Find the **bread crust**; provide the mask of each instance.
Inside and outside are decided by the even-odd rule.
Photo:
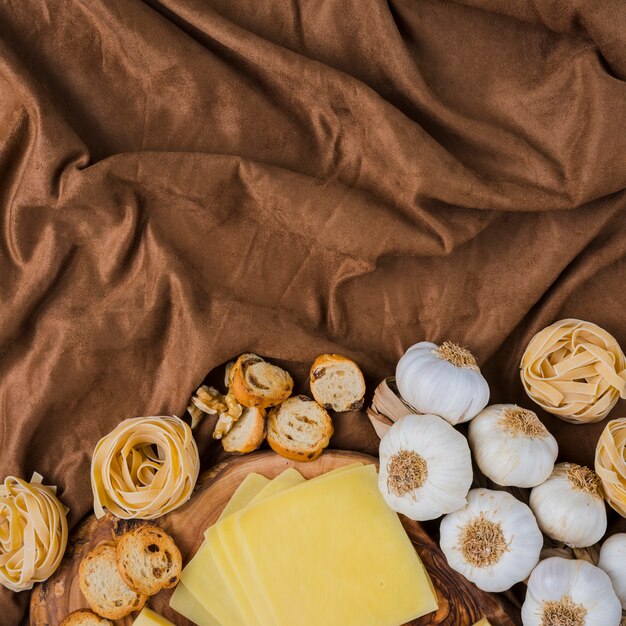
[[[246,407],[242,415],[229,431],[222,439],[222,444],[225,451],[230,453],[247,454],[259,448],[265,438],[266,424],[265,416],[266,412],[264,408],[250,407]],[[250,427],[247,437],[244,441],[240,441],[241,434],[241,429]],[[249,424],[252,419],[253,425]]]
[[[115,544],[108,542],[104,542],[92,549],[82,560],[79,567],[79,583],[82,593],[93,611],[100,616],[113,621],[125,617],[135,611],[141,610],[147,601],[148,596],[134,592],[130,587],[128,590],[126,603],[114,608],[101,605],[88,580],[88,568],[92,562],[104,559],[111,563],[113,569],[119,577],[119,581],[113,581],[114,584],[122,583],[126,586],[117,569]],[[106,599],[111,600],[109,595]],[[109,600],[107,605],[111,604]]]
[[[90,610],[81,609],[68,614],[61,623],[60,626],[113,626],[111,621],[98,615]]]
[[[257,355],[250,353],[245,353],[239,357],[229,371],[230,389],[239,403],[246,407],[268,408],[279,404],[290,396],[293,389],[293,380],[288,372],[266,361]],[[248,371],[251,366],[264,363],[282,373],[284,380],[277,380],[272,388],[262,391],[251,378]]]
[[[271,409],[268,416],[267,433],[267,440],[271,448],[280,455],[291,460],[306,462],[315,461],[329,444],[334,431],[332,421],[327,411],[314,400],[304,395],[299,395],[288,399],[280,405]],[[287,428],[299,430],[298,423],[299,419],[305,420],[309,426],[313,424],[315,428],[309,428],[308,437],[304,436],[299,440],[294,437],[289,438]]]
[[[137,593],[149,596],[156,594],[162,589],[168,589],[174,587],[179,582],[182,569],[182,556],[172,537],[158,526],[151,524],[142,524],[123,534],[116,545],[116,555],[117,567],[120,575],[128,587]],[[152,572],[150,576],[141,575],[133,571],[133,564],[140,559]]]
[[[311,392],[316,401],[327,409],[331,409],[337,412],[352,411],[360,410],[363,406],[363,402],[366,386],[362,372],[357,364],[351,359],[339,354],[327,354],[318,355],[311,367],[309,376]],[[326,375],[326,371],[329,366],[335,366],[339,364],[343,364],[352,369],[353,373],[357,376],[359,383],[359,389],[351,391],[351,396],[349,401],[341,403],[332,398],[326,397],[319,387],[318,381]]]

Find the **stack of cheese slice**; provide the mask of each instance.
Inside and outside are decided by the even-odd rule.
[[[184,570],[170,603],[173,608],[199,626],[343,626],[398,626],[438,608],[430,579],[395,513],[386,506],[379,492],[375,467],[356,464],[341,468],[307,481],[294,469],[287,470],[271,481],[257,474],[250,474],[237,490],[217,523],[205,531],[205,542]]]

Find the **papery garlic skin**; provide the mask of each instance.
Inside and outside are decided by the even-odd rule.
[[[390,508],[412,519],[421,521],[434,519],[463,507],[473,478],[470,448],[466,439],[449,424],[438,416],[410,414],[400,419],[392,425],[382,439],[379,447],[380,465],[378,484],[384,498]],[[411,471],[414,476],[414,483],[407,480]],[[404,475],[398,475],[398,471],[403,468]]]
[[[506,492],[477,488],[469,492],[467,506],[443,518],[440,528],[440,544],[450,566],[486,592],[503,592],[526,578],[538,562],[543,542],[543,538],[531,510],[524,504]],[[468,542],[468,538],[477,523],[491,525],[491,529],[487,526],[485,534],[489,541]]]
[[[396,373],[396,380],[401,396],[420,413],[428,413],[440,416],[453,425],[470,420],[487,405],[490,393],[488,385],[471,353],[455,344],[445,342],[440,346],[430,342],[420,342],[409,348],[397,364]]]
[[[598,565],[602,570],[608,574],[615,592],[619,599],[623,610],[626,611],[626,533],[619,533],[610,537],[604,542],[600,551],[600,556]]]
[[[569,463],[561,463],[556,465],[550,477],[542,484],[532,489],[529,504],[537,519],[540,529],[551,538],[573,547],[583,548],[593,545],[603,537],[607,528],[607,515],[599,481],[596,474],[588,468]],[[576,472],[585,472],[589,483],[588,488],[583,487],[575,480]]]
[[[526,598],[522,608],[522,621],[525,626],[551,626],[551,623],[570,623],[576,626],[619,626],[621,619],[621,607],[607,574],[599,568],[585,561],[564,559],[559,557],[551,557],[538,564],[529,577]],[[569,621],[547,621],[545,613],[551,605],[553,613],[558,615],[559,603],[567,603],[570,607],[574,606],[579,615],[577,621],[573,621],[571,609],[568,615]]]
[[[468,439],[477,464],[482,473],[498,485],[528,488],[538,485],[546,480],[553,470],[558,453],[558,445],[555,439],[540,421],[534,412],[526,410],[511,404],[497,404],[486,407],[469,423]]]

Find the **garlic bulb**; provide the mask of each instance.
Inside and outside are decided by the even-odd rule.
[[[621,618],[621,607],[607,574],[597,567],[585,561],[564,559],[559,557],[551,557],[538,564],[531,574],[528,584],[526,598],[522,608],[522,619],[524,626],[619,626]]]
[[[427,413],[441,416],[453,425],[470,420],[487,405],[489,398],[489,387],[479,368],[475,358],[470,351],[450,342],[444,342],[441,346],[428,342],[420,342],[410,347],[397,364],[396,373],[397,386],[403,399],[421,413]]]
[[[612,582],[613,588],[619,599],[622,607],[626,612],[626,533],[619,533],[612,536],[605,541],[602,546],[598,566],[607,573]]]
[[[544,483],[532,489],[529,504],[536,517],[541,530],[551,538],[573,547],[588,547],[599,541],[606,532],[607,518],[599,477],[590,469],[573,463],[561,463],[556,465],[550,477]]]
[[[543,542],[543,538],[531,510],[509,493],[478,488],[469,492],[467,505],[462,509],[448,515],[442,520],[440,528],[440,544],[450,566],[485,591],[502,592],[526,578],[538,562]]]
[[[496,483],[503,486],[533,487],[545,481],[551,475],[558,452],[558,444],[534,412],[509,404],[499,404],[486,407],[469,424],[469,443],[478,466],[483,474]]]
[[[466,497],[472,481],[472,471],[471,456],[467,439],[442,419],[434,415],[418,415],[410,414],[395,422],[381,440],[379,451],[380,460],[379,489],[390,508],[415,520],[431,520],[458,509],[465,505]]]

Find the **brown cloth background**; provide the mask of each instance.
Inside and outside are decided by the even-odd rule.
[[[461,2],[406,0],[2,0],[0,14],[0,473],[29,477],[35,469],[59,487],[74,524],[90,509],[89,463],[94,443],[123,418],[148,414],[183,414],[189,397],[210,370],[247,349],[280,360],[301,376],[317,353],[338,350],[358,360],[372,385],[392,371],[402,351],[417,340],[455,340],[475,350],[490,382],[493,400],[530,404],[519,383],[518,364],[527,341],[543,326],[568,315],[594,321],[613,333],[625,347],[624,300],[626,280],[626,10],[622,0],[468,0]],[[561,458],[590,464],[602,425],[574,426],[546,418],[561,445]],[[338,416],[333,446],[376,452],[376,437],[363,415]],[[0,624],[15,625],[22,619],[29,595],[0,592]],[[198,434],[206,465],[218,454],[207,423]],[[612,415],[625,414],[622,402]]]

